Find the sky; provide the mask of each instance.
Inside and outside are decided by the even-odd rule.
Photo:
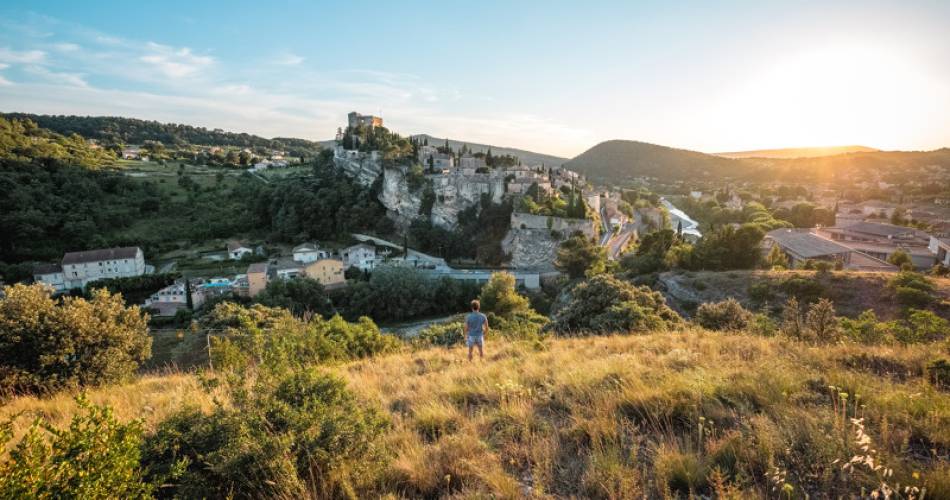
[[[126,116],[258,134],[330,140],[350,110],[382,115],[388,128],[405,135],[419,133],[572,157],[606,139],[629,139],[707,152],[858,144],[890,150],[928,150],[950,145],[950,1],[582,1],[307,1],[229,2],[165,0],[161,2],[5,0],[0,7],[0,112]]]

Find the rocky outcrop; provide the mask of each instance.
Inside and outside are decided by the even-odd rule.
[[[597,226],[595,221],[587,219],[572,219],[515,212],[511,214],[510,228],[502,242],[503,251],[511,257],[510,265],[517,268],[544,271],[553,270],[557,251],[561,241],[575,232],[580,232],[591,238],[597,237]]]
[[[387,209],[388,215],[401,227],[406,228],[419,214],[422,201],[422,193],[421,189],[414,192],[410,188],[405,173],[397,169],[384,169],[381,189],[379,195],[379,200]]]
[[[510,266],[515,268],[535,270],[543,272],[555,270],[553,264],[560,241],[550,229],[510,229],[502,242],[503,251],[511,257]]]

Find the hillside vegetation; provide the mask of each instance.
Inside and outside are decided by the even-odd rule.
[[[647,176],[665,179],[693,179],[731,177],[749,174],[754,167],[741,161],[706,154],[698,152],[634,141],[620,140],[610,140],[596,145],[583,153],[565,163],[565,167],[599,180],[621,180],[641,176]]]
[[[887,179],[898,179],[924,174],[928,168],[950,169],[950,149],[945,148],[932,151],[911,152],[893,151],[865,151],[828,156],[793,158],[731,158],[633,141],[611,140],[599,144],[565,163],[566,167],[575,170],[596,180],[621,182],[640,176],[650,176],[665,180],[712,180],[724,177],[747,180],[825,181],[830,182],[839,181],[850,186],[856,176],[875,172]]]
[[[790,497],[856,495],[883,482],[927,488],[927,499],[950,496],[950,470],[945,459],[950,447],[950,395],[927,382],[927,365],[933,354],[933,346],[885,347],[830,346],[810,347],[793,341],[687,329],[646,335],[554,340],[539,344],[491,340],[485,363],[467,364],[463,349],[432,349],[392,354],[327,368],[345,379],[361,401],[382,410],[389,422],[381,442],[390,457],[362,492],[367,496],[389,494],[391,498],[484,497],[509,498],[683,496],[700,493],[732,498],[773,497],[782,492]],[[176,374],[90,391],[90,400],[115,406],[121,418],[143,417],[149,430],[186,400],[208,411],[208,398],[189,375]],[[31,416],[46,416],[63,426],[77,409],[66,394],[47,399],[17,398],[0,409],[3,418],[23,412],[14,432],[23,434]],[[893,471],[892,475],[866,467],[863,456]],[[841,468],[854,457],[860,457],[851,473]],[[861,449],[866,435],[871,448]]]
[[[873,152],[880,151],[878,149],[857,145],[849,146],[813,147],[768,149],[717,153],[714,155],[730,158],[796,158],[828,156],[847,153],[862,152]]]
[[[457,140],[443,138],[439,138],[426,134],[419,134],[411,137],[419,141],[426,141],[433,146],[444,146],[447,139],[450,148],[454,150],[460,150],[464,144],[471,153],[486,153],[489,149],[494,156],[510,155],[519,158],[523,164],[531,166],[543,164],[547,167],[559,166],[568,160],[561,157],[519,149],[501,146],[473,143]]]
[[[287,150],[294,156],[312,156],[322,148],[317,142],[293,138],[279,138],[269,139],[250,134],[229,132],[218,129],[210,130],[206,128],[187,125],[120,117],[57,115],[41,115],[25,113],[6,113],[1,115],[9,119],[30,120],[42,127],[64,135],[77,134],[88,139],[93,139],[108,144],[141,144],[147,141],[158,141],[168,146],[173,145],[179,146],[186,145],[232,146],[246,148],[260,147],[278,150]]]
[[[805,302],[812,302],[822,298],[831,300],[840,316],[855,317],[870,308],[880,319],[889,320],[902,316],[902,309],[889,282],[895,276],[891,273],[863,272],[854,271],[821,273],[815,271],[793,270],[779,271],[749,270],[737,270],[726,272],[712,272],[708,271],[690,272],[677,271],[661,273],[657,282],[672,307],[681,312],[691,312],[698,304],[721,301],[730,298],[736,299],[745,307],[752,310],[778,311],[790,296]],[[950,319],[950,278],[932,277],[936,298],[930,308],[941,317]]]

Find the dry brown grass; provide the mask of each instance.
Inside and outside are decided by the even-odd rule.
[[[947,346],[871,347],[850,345],[811,347],[784,339],[719,334],[691,328],[682,332],[547,341],[542,346],[488,339],[485,361],[467,362],[462,348],[402,352],[327,368],[343,376],[361,397],[390,413],[393,425],[385,440],[393,456],[379,482],[379,493],[390,498],[490,497],[501,498],[598,498],[673,497],[698,493],[737,498],[777,496],[773,488],[792,488],[792,497],[858,494],[861,487],[876,486],[878,478],[864,470],[843,474],[840,464],[858,453],[849,419],[862,416],[880,461],[895,470],[890,482],[928,487],[928,498],[950,498],[950,393],[938,391],[926,382],[924,366],[935,357],[950,355]],[[134,383],[89,391],[91,401],[113,406],[121,419],[143,418],[148,429],[184,403],[210,408],[211,400],[193,375],[147,376]],[[76,407],[69,394],[44,399],[16,398],[0,408],[0,419],[22,412],[20,432],[34,416],[45,416],[57,425],[65,425]]]
[[[884,458],[907,485],[916,470],[925,474],[916,484],[932,481],[931,489],[950,486],[945,457],[950,445],[950,395],[933,390],[922,378],[923,366],[934,356],[933,346],[878,348],[847,346],[812,348],[784,340],[735,335],[725,336],[697,330],[677,333],[550,341],[545,351],[516,343],[489,343],[485,362],[467,363],[464,349],[415,351],[335,367],[363,397],[378,401],[393,414],[394,427],[387,440],[396,454],[383,488],[408,497],[473,496],[570,496],[612,498],[676,495],[715,490],[714,471],[718,468],[728,487],[738,487],[751,497],[772,494],[771,467],[789,470],[787,481],[797,492],[854,491],[871,483],[867,477],[843,477],[832,461],[851,459],[848,422],[836,408],[839,391],[858,395],[859,403],[848,407],[845,417],[864,415],[875,426]],[[922,446],[935,449],[945,460],[914,456],[925,451]],[[874,359],[889,359],[881,372]]]
[[[151,375],[142,377],[131,383],[87,390],[86,394],[93,404],[111,406],[117,417],[122,421],[142,419],[146,429],[151,429],[185,403],[207,409],[211,407],[212,396],[205,392],[194,375],[178,373],[170,373],[165,375]],[[16,442],[25,433],[35,419],[42,418],[54,426],[64,428],[78,409],[75,400],[76,393],[67,391],[48,397],[23,396],[11,399],[0,407],[0,422],[15,417],[13,430]]]

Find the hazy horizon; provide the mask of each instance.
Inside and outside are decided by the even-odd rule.
[[[525,5],[489,2],[467,7],[424,2],[381,4],[351,2],[317,6],[306,3],[224,5],[168,2],[160,8],[111,2],[89,4],[14,1],[0,8],[0,110],[47,114],[114,115],[259,134],[329,140],[351,110],[382,115],[390,128],[402,134],[423,134],[572,157],[607,139],[633,140],[710,153],[858,145],[887,150],[932,150],[950,145],[950,12],[950,4],[925,1],[906,6],[888,2],[799,2],[773,3],[731,2],[713,7],[697,1],[671,6],[659,2]]]

